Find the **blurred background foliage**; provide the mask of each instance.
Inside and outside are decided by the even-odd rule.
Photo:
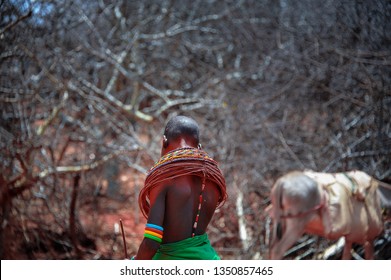
[[[258,259],[267,257],[268,218],[263,209],[269,204],[268,193],[276,178],[289,170],[304,169],[331,172],[360,169],[381,180],[390,180],[391,134],[391,2],[386,0],[360,1],[328,0],[324,1],[260,0],[221,1],[209,0],[86,1],[0,0],[0,166],[1,206],[0,259],[92,259],[123,258],[123,247],[118,228],[119,218],[124,221],[130,254],[135,253],[141,240],[144,221],[138,210],[137,197],[147,170],[159,156],[162,131],[167,119],[178,114],[190,115],[200,123],[202,146],[218,161],[226,177],[230,199],[216,215],[209,229],[210,240],[224,259]],[[317,238],[305,258],[313,258],[329,244]]]

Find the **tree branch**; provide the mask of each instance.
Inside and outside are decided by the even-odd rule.
[[[32,14],[32,10],[29,10],[27,13],[19,17],[14,21],[9,24],[2,29],[0,31],[0,35],[4,33],[9,29],[10,29],[14,26],[18,24],[18,23],[31,16]]]

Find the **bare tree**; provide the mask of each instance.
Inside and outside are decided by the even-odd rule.
[[[118,201],[117,206],[136,212],[137,187],[147,169],[157,157],[161,130],[167,118],[174,114],[189,114],[202,124],[202,144],[218,160],[226,175],[231,198],[214,220],[210,232],[214,244],[226,258],[263,258],[265,251],[266,217],[263,209],[268,203],[268,194],[274,178],[289,170],[309,168],[321,171],[338,171],[355,168],[364,170],[380,179],[390,178],[390,121],[391,117],[390,74],[390,4],[384,0],[361,3],[332,0],[325,1],[255,0],[229,1],[155,1],[53,1],[0,1],[0,102],[2,110],[0,120],[1,245],[3,258],[118,258],[120,253],[100,251],[97,241],[117,238],[103,232],[103,227],[89,228],[82,221],[87,212],[95,217],[108,210],[103,207],[109,201]],[[131,175],[135,187],[131,193],[118,179],[125,172]],[[141,238],[136,232],[131,232],[136,241]]]

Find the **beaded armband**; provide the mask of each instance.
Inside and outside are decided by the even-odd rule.
[[[147,223],[145,229],[144,233],[144,237],[151,239],[161,244],[163,236],[163,231],[164,231],[163,227],[156,225]]]

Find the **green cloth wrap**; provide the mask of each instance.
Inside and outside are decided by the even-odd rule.
[[[155,260],[220,260],[220,258],[216,252],[211,245],[207,235],[205,232],[205,234],[196,236],[191,238],[184,239],[184,240],[172,243],[162,244],[153,258]]]

